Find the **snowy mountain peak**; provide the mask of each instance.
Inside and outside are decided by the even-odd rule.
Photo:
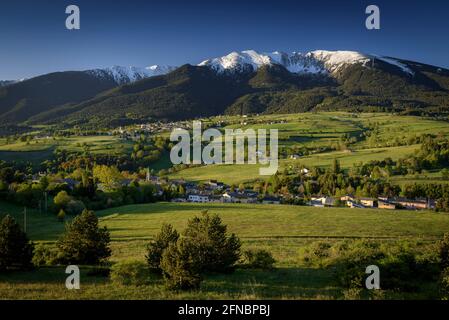
[[[328,71],[332,73],[339,70],[341,68],[346,65],[357,64],[365,64],[369,62],[372,58],[371,56],[363,54],[359,52],[351,51],[335,51],[318,50],[305,54],[322,63]]]
[[[175,67],[169,66],[164,66],[154,65],[145,68],[116,66],[111,67],[103,69],[97,69],[85,71],[87,72],[101,78],[109,78],[113,79],[116,83],[120,85],[130,83],[150,77],[154,76],[161,75],[168,73],[175,69]]]
[[[345,65],[358,63],[365,64],[370,61],[371,57],[354,51],[332,51],[318,50],[303,54],[304,53],[294,52],[290,54],[278,51],[270,53],[259,53],[253,50],[247,50],[240,52],[234,52],[222,57],[206,60],[198,64],[201,66],[208,66],[219,72],[230,71],[234,71],[256,70],[264,65],[269,65],[278,64],[283,66],[292,73],[332,73],[337,71]]]
[[[286,68],[290,72],[298,74],[311,74],[334,75],[348,65],[358,64],[369,66],[371,61],[376,59],[400,69],[400,70],[412,77],[414,73],[405,63],[393,58],[373,55],[369,55],[354,51],[337,51],[317,50],[305,53],[297,52],[287,53],[280,51],[276,51],[269,53],[260,53],[254,50],[245,50],[240,52],[234,51],[224,56],[206,60],[200,63],[198,66],[207,66],[219,73],[228,72],[237,73],[254,71],[265,65],[280,65]],[[134,82],[146,78],[159,75],[163,75],[173,71],[177,67],[169,66],[154,65],[144,68],[115,66],[103,69],[97,69],[85,71],[100,78],[111,79],[120,85]]]

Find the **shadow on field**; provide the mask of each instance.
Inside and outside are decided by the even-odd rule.
[[[249,299],[335,299],[341,294],[338,288],[334,286],[331,274],[328,270],[304,268],[280,268],[270,271],[238,269],[234,274],[206,275],[199,292],[206,297],[211,296],[221,296],[230,298]],[[38,287],[56,285],[61,288],[65,288],[66,275],[64,267],[47,267],[27,272],[11,272],[0,274],[0,284],[6,284],[12,286],[31,285],[32,290],[46,290]],[[88,276],[87,272],[91,267],[81,267],[81,277],[83,285],[107,285],[111,281],[106,277]],[[162,279],[153,284],[163,289]],[[151,287],[142,287],[138,290],[147,290]],[[133,291],[138,288],[128,287]]]
[[[230,204],[228,205],[209,203],[205,205],[198,203],[197,204],[193,203],[175,203],[163,202],[161,203],[140,204],[134,205],[130,205],[124,206],[117,208],[112,208],[97,212],[98,216],[104,219],[119,217],[121,218],[122,215],[131,214],[154,214],[169,213],[187,211],[195,211],[199,214],[203,210],[207,210],[211,212],[222,209],[229,210],[231,209],[231,205],[235,209],[239,207],[239,204]],[[245,206],[245,210],[250,210],[249,206]],[[257,208],[257,205],[254,206]]]
[[[63,287],[65,287],[65,281],[68,276],[65,272],[65,267],[61,267],[44,267],[29,271],[9,271],[5,273],[0,273],[0,283],[19,284],[59,284]],[[104,277],[92,276],[87,275],[88,271],[92,269],[92,267],[82,267],[81,265],[80,269],[81,273],[80,277],[84,283],[102,283],[108,280],[108,279]]]
[[[225,292],[231,295],[247,296],[250,298],[275,299],[287,299],[292,298],[315,299],[321,297],[329,299],[336,298],[341,294],[340,290],[335,286],[332,275],[328,270],[307,268],[279,268],[271,271],[253,270],[237,270],[234,274],[228,275],[215,275],[207,277],[200,290],[206,292],[219,294]]]

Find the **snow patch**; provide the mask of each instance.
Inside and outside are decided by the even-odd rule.
[[[225,56],[203,61],[198,65],[203,66],[208,66],[219,72],[229,71],[234,72],[239,72],[248,70],[254,71],[262,66],[275,64],[284,66],[289,72],[300,74],[334,74],[346,66],[356,64],[367,66],[374,57],[401,68],[403,72],[413,75],[413,71],[404,64],[393,58],[379,57],[373,55],[369,55],[354,51],[335,51],[317,50],[306,53],[294,52],[290,54],[278,51],[270,53],[259,53],[253,50],[246,50],[241,52],[233,52]]]
[[[412,76],[415,74],[408,66],[400,62],[396,59],[388,57],[380,56],[375,56],[375,58],[383,61],[390,64],[395,66],[399,68],[404,72],[409,74]]]
[[[89,70],[85,72],[87,72],[101,78],[112,78],[116,83],[120,85],[130,83],[154,76],[167,74],[175,69],[175,67],[169,66],[164,66],[155,65],[144,68],[132,67],[114,66],[109,68]]]

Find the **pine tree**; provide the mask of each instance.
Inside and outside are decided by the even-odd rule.
[[[333,161],[333,173],[335,174],[339,174],[341,171],[340,164],[339,160],[335,159]]]
[[[200,269],[201,269],[199,256],[198,256],[192,241],[185,238],[181,238],[175,243],[171,243],[166,250],[164,250],[161,261],[161,266],[164,275],[165,283],[168,289],[175,290],[187,290],[199,288],[201,281],[201,276]]]
[[[161,272],[160,264],[161,262],[163,251],[168,248],[171,243],[176,243],[179,237],[178,232],[169,224],[164,224],[161,229],[160,233],[156,235],[155,239],[148,245],[146,258],[150,269],[154,272]]]
[[[99,228],[98,219],[93,211],[84,210],[81,215],[77,216],[70,224],[67,224],[66,231],[62,238],[58,241],[57,245],[59,252],[61,263],[93,265],[98,264],[110,257],[111,253],[111,249],[109,248],[110,238],[109,232],[106,227]]]
[[[195,289],[199,287],[202,274],[209,272],[219,272],[224,273],[233,271],[236,263],[240,258],[240,252],[241,244],[239,239],[233,234],[227,236],[227,227],[222,222],[218,215],[209,215],[206,210],[201,217],[196,217],[190,220],[187,227],[182,236],[175,242],[171,242],[163,252],[160,264],[166,284],[169,289],[183,290],[188,289]]]
[[[31,261],[33,256],[34,246],[29,240],[26,234],[21,229],[17,222],[9,215],[5,216],[0,223],[0,271],[4,271],[10,269],[17,269],[22,270],[31,268],[33,266]]]
[[[186,229],[184,232],[183,237],[191,241],[195,252],[194,256],[198,258],[201,271],[208,272],[228,272],[233,270],[235,263],[239,260],[241,244],[239,239],[233,234],[227,236],[227,226],[223,224],[221,219],[217,214],[211,215],[203,211],[203,216],[194,218],[189,221]]]

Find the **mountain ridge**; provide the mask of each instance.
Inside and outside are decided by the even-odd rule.
[[[178,68],[166,66],[154,66],[145,68],[119,67],[81,71],[52,73],[0,88],[0,124],[46,124],[89,125],[100,124],[106,126],[144,121],[152,119],[175,120],[222,114],[301,112],[317,109],[343,108],[356,110],[375,109],[399,111],[412,110],[419,112],[447,112],[449,108],[449,70],[416,62],[386,56],[368,55],[353,51],[332,51],[318,50],[305,53],[258,53],[252,49],[206,60],[195,66],[187,64]]]

